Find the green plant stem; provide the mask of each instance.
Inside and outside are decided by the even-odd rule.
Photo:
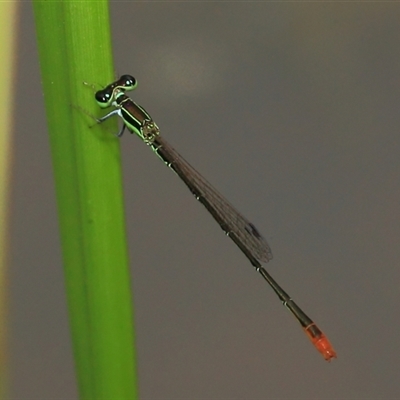
[[[54,2],[37,0],[34,5],[37,36],[56,187],[67,296],[78,383],[81,399],[137,399],[134,343],[133,336],[130,285],[124,218],[120,163],[119,142],[110,132],[117,131],[116,121],[92,127],[94,121],[74,106],[81,107],[93,115],[98,115],[99,111],[93,97],[93,89],[82,82],[101,82],[105,84],[113,80],[113,73],[109,26],[108,4],[105,0],[78,2],[62,1]]]

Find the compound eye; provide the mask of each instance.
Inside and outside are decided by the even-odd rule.
[[[109,104],[111,100],[111,95],[109,92],[102,90],[97,92],[96,91],[95,98],[97,102],[98,102],[100,106],[107,107]]]
[[[123,87],[127,90],[131,90],[135,88],[137,86],[137,82],[135,78],[133,76],[129,75],[124,75],[120,77],[119,81],[122,87]]]

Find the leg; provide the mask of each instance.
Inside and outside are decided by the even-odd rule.
[[[114,110],[104,116],[100,118],[95,118],[97,122],[97,123],[101,123],[113,116],[117,114],[118,115],[120,115],[120,111],[121,110],[118,109]],[[117,137],[121,137],[123,134],[126,127],[126,126],[124,123],[123,125],[119,131],[116,135]]]

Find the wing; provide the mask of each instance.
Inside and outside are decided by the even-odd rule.
[[[151,144],[153,150],[183,181],[198,201],[202,203],[218,223],[223,230],[238,246],[244,253],[248,252],[256,259],[260,262],[267,262],[272,259],[272,252],[267,242],[259,232],[256,227],[239,212],[204,178],[171,146],[161,137],[157,136]]]

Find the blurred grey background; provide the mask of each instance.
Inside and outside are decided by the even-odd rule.
[[[141,399],[400,399],[399,361],[400,347],[399,295],[400,177],[399,101],[400,97],[400,7],[397,3],[129,2],[113,2],[111,8],[117,74],[134,74],[140,85],[132,96],[152,114],[165,138],[257,226],[273,248],[274,260],[266,266],[272,274],[328,335],[338,354],[338,359],[328,365],[312,347],[298,325],[251,265],[173,173],[137,138],[127,134],[122,140],[126,201],[134,296]],[[12,399],[77,399],[66,307],[52,172],[35,39],[31,3],[22,2],[20,25],[11,242],[11,314]]]

